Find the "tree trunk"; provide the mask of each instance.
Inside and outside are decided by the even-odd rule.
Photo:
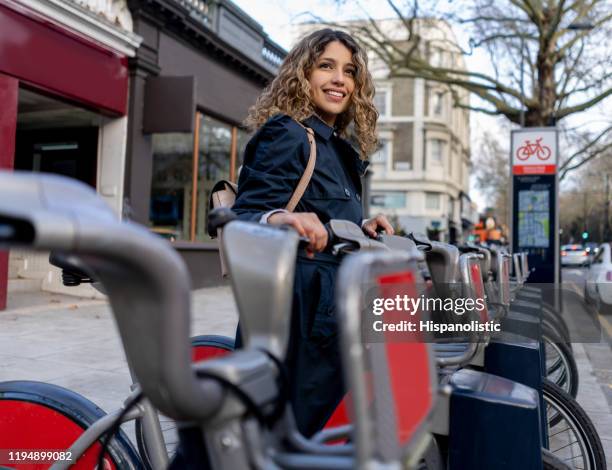
[[[548,35],[548,31],[551,26],[552,19],[555,17],[556,13],[553,9],[544,9],[541,27],[542,33],[540,37],[539,49],[536,60],[537,82],[534,86],[534,92],[536,100],[536,104],[534,108],[529,108],[526,114],[525,122],[527,127],[542,127],[555,125],[555,106],[557,99],[554,72],[554,68],[555,34]]]

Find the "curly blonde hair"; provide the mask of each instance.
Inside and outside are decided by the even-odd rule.
[[[359,146],[361,155],[364,159],[376,149],[377,142],[376,133],[376,124],[378,113],[372,102],[375,91],[371,75],[368,70],[368,61],[366,53],[350,35],[342,31],[326,28],[309,34],[299,41],[288,54],[281,65],[277,76],[264,90],[250,110],[244,124],[251,130],[259,129],[271,116],[281,113],[288,115],[300,122],[316,113],[311,97],[310,74],[316,62],[329,43],[337,40],[351,51],[354,65],[356,69],[354,77],[355,86],[349,107],[336,118],[335,128],[343,137],[347,137],[347,127],[354,121],[354,133]]]

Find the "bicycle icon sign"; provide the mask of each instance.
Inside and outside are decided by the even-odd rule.
[[[516,156],[519,160],[524,161],[528,160],[534,154],[539,160],[544,161],[549,160],[552,154],[551,148],[546,145],[542,145],[541,142],[543,138],[541,137],[535,140],[535,143],[531,143],[530,140],[525,140],[522,146],[518,147],[516,151]]]
[[[555,174],[557,170],[558,149],[556,128],[525,128],[511,131],[511,164],[512,174],[517,175],[532,175]]]

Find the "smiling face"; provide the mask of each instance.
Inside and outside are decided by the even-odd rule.
[[[355,86],[356,67],[352,59],[352,53],[345,45],[338,41],[332,41],[326,47],[315,63],[310,74],[309,82],[311,87],[311,98],[318,114],[328,125],[333,126],[337,116],[347,110],[350,104]]]

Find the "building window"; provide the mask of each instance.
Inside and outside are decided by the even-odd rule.
[[[389,90],[384,88],[379,88],[376,90],[373,102],[380,116],[387,116],[390,114],[390,110],[388,104]]]
[[[389,139],[379,138],[379,147],[373,155],[372,153],[371,160],[372,164],[379,166],[386,167],[387,163],[390,159],[390,144]]]
[[[153,135],[153,171],[150,212],[150,224],[152,231],[172,240],[197,241],[211,240],[206,233],[207,227],[208,198],[213,185],[219,179],[237,180],[237,171],[242,161],[242,155],[249,135],[242,130],[198,112],[196,116],[196,128],[193,134],[166,133]]]
[[[391,209],[400,209],[406,207],[406,193],[404,192],[392,191],[384,192],[376,191],[371,194],[370,201],[370,206]]]
[[[443,63],[443,53],[441,49],[437,48],[432,48],[430,56],[430,65],[434,66],[435,67],[442,67]]]
[[[430,149],[431,162],[438,165],[442,165],[444,161],[444,154],[446,142],[440,139],[432,139],[430,142]]]
[[[400,161],[394,163],[394,169],[397,171],[410,171],[411,169],[411,163],[409,162],[404,162]]]
[[[440,193],[430,192],[426,192],[425,195],[425,208],[429,210],[439,210],[440,208]]]
[[[432,101],[432,109],[434,117],[443,117],[444,113],[444,92],[438,92],[433,92]]]

